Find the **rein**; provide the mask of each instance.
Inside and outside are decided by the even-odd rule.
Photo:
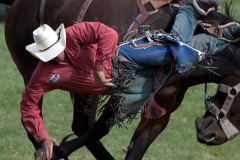
[[[205,101],[206,110],[216,117],[215,118],[219,121],[222,128],[228,140],[230,140],[237,136],[240,132],[232,123],[228,120],[227,115],[230,109],[235,97],[239,95],[238,94],[240,91],[240,84],[239,82],[236,86],[232,87],[229,86],[221,83],[218,87],[218,91],[220,91],[224,93],[227,93],[227,96],[223,105],[221,109],[220,109],[212,102],[210,98],[209,98],[206,100]]]

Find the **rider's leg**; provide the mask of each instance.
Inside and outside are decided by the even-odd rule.
[[[176,16],[172,29],[170,33],[175,36],[179,37],[179,38],[182,42],[186,43],[190,42],[193,36],[195,29],[197,25],[197,20],[199,19],[199,15],[193,7],[189,5],[181,5],[179,9],[178,13]]]
[[[185,0],[188,1],[184,4],[180,6],[179,10],[177,15],[173,26],[171,32],[172,35],[179,37],[180,40],[193,48],[200,51],[201,52],[197,52],[199,56],[195,55],[195,56],[181,52],[176,52],[175,59],[180,73],[188,73],[194,69],[196,64],[204,59],[204,54],[202,53],[208,54],[210,50],[216,52],[218,48],[220,48],[225,45],[223,41],[219,41],[219,40],[213,37],[200,37],[200,35],[194,38],[193,39],[194,32],[198,22],[197,22],[201,14],[199,10],[202,8],[202,11],[206,11],[207,13],[214,9],[218,7],[218,2],[215,0],[208,0],[210,1],[204,0]],[[198,37],[202,38],[199,40],[196,38]],[[213,54],[213,52],[210,53]],[[195,7],[197,6],[198,8]]]
[[[153,77],[138,77],[138,78],[131,80],[131,81],[128,86],[125,87],[120,89],[121,90],[119,93],[115,93],[116,96],[122,97],[121,100],[121,101],[115,110],[115,114],[113,118],[112,116],[112,121],[114,121],[114,123],[122,123],[125,118],[133,117],[139,112],[140,108],[140,107],[146,100],[153,91],[154,79]]]
[[[202,51],[205,53],[205,57],[210,56],[208,55],[213,55],[219,52],[223,49],[229,45],[230,44],[222,40],[219,40],[217,37],[203,33],[194,36],[189,44],[192,47]]]
[[[172,34],[179,37],[181,41],[185,43],[189,43],[190,42],[192,38],[200,16],[203,15],[201,12],[206,12],[206,14],[212,10],[218,9],[217,8],[218,4],[218,1],[216,0],[185,0],[185,1],[180,7],[176,16],[175,21],[172,28],[171,33]]]

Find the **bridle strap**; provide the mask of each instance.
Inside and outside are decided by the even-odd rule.
[[[235,97],[238,95],[240,88],[239,90],[240,84],[240,83],[235,86],[234,87],[230,87],[224,84],[220,84],[218,88],[219,91],[223,92],[228,94],[224,103],[223,106],[220,111],[226,116],[227,112],[228,113],[231,106]]]
[[[228,140],[230,140],[236,136],[240,133],[238,129],[230,122],[226,116],[230,109],[235,97],[237,96],[240,91],[240,83],[233,87],[228,86],[224,84],[219,84],[218,89],[220,91],[224,93],[227,93],[227,96],[221,109],[219,111],[219,108],[213,103],[209,100],[205,101],[206,109],[215,116],[217,120],[219,120],[221,126]]]
[[[235,97],[238,95],[240,89],[240,83],[233,87],[228,86],[224,84],[219,84],[218,90],[224,93],[227,93],[227,96],[222,107],[220,111],[220,115],[222,113],[224,115],[223,117],[219,119],[220,124],[225,134],[228,139],[229,140],[230,140],[239,134],[239,130],[230,122],[226,116],[229,111],[231,107]]]
[[[219,121],[222,128],[228,140],[230,140],[237,136],[240,132],[239,131],[227,118],[228,117],[224,117],[219,120]]]

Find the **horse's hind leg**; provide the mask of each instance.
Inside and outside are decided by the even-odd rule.
[[[134,134],[128,147],[128,150],[125,160],[141,160],[148,148],[151,144],[156,138],[165,128],[167,125],[169,121],[170,115],[166,115],[161,118],[157,119],[147,119],[143,117],[143,114],[140,122]]]
[[[86,106],[86,95],[85,97],[79,96],[75,94],[71,94],[71,96],[73,100],[74,111],[73,116],[72,129],[74,133],[78,136],[80,136],[87,132],[90,128],[94,125],[95,121],[97,107],[96,105],[91,108],[90,114],[86,114],[84,111],[84,106]],[[96,159],[101,160],[110,160],[114,159],[111,155],[105,148],[100,141],[91,141],[85,145],[88,149],[93,155]]]

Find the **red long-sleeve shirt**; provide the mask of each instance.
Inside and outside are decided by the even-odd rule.
[[[67,28],[66,29],[66,47],[65,51],[67,58],[63,61],[58,63],[50,62],[45,63],[40,61],[28,84],[22,94],[22,100],[20,104],[20,109],[22,121],[26,129],[38,142],[49,137],[44,127],[38,106],[39,99],[46,93],[55,89],[59,89],[72,92],[83,95],[84,94],[103,94],[106,88],[95,83],[93,72],[95,70],[103,70],[106,78],[111,78],[111,58],[114,54],[118,39],[117,33],[112,29],[98,22],[83,22]]]

